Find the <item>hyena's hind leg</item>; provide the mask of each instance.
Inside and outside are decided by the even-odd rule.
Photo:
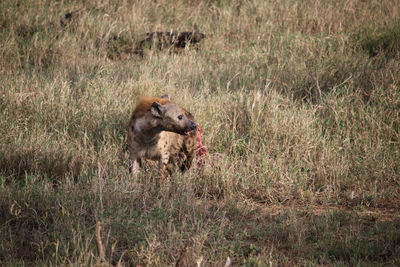
[[[141,164],[141,159],[137,157],[137,155],[133,149],[130,149],[129,152],[130,152],[129,161],[129,173],[137,173],[139,172],[139,168]]]

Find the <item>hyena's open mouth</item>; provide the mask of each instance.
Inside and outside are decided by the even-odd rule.
[[[183,134],[188,136],[189,134],[190,136],[190,133],[197,129],[197,124],[193,122],[191,122],[189,127],[186,127],[183,133]]]

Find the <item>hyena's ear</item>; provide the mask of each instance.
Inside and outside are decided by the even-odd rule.
[[[157,102],[153,102],[150,108],[150,110],[153,116],[158,118],[162,118],[164,115],[166,111],[166,107]]]
[[[161,96],[161,98],[170,100],[169,96],[167,95],[169,94],[163,94],[165,95]]]

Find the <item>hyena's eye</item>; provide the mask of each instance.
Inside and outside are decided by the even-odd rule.
[[[183,118],[183,115],[179,115],[178,118],[180,120],[184,119]]]

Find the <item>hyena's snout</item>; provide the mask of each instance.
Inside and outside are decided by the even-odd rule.
[[[196,129],[197,127],[196,123],[195,123],[192,121],[190,121],[187,129],[189,129],[186,131],[192,131]]]
[[[187,135],[191,132],[197,129],[197,127],[196,123],[190,120],[188,120],[186,124],[185,122],[185,128],[184,126],[183,131],[180,132],[180,134]]]

